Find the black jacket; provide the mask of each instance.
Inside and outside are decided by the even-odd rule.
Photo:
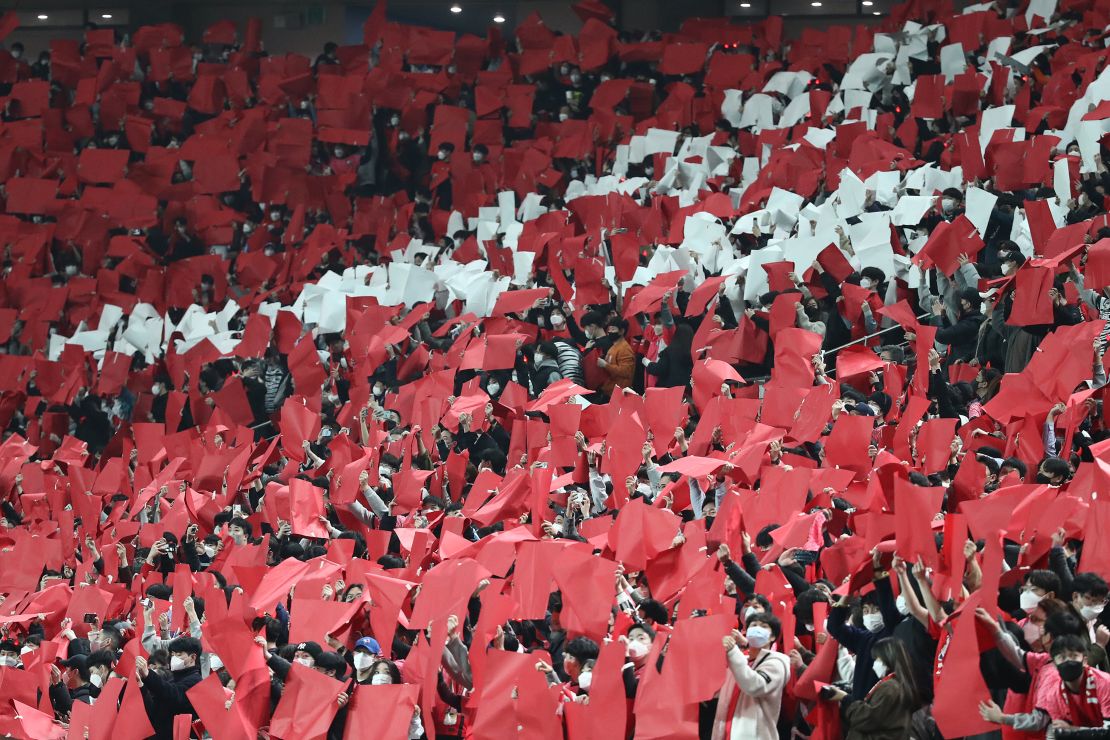
[[[186,692],[201,681],[200,668],[195,666],[173,672],[172,679],[167,680],[152,670],[143,681],[142,693],[150,722],[155,731],[155,737],[172,739],[174,719],[175,715],[186,714],[197,716]]]
[[[953,325],[946,316],[941,317],[940,325],[936,334],[936,341],[951,346],[951,360],[957,360],[966,362],[974,359],[978,343],[979,329],[984,319],[983,314],[976,312],[961,315]]]
[[[659,379],[658,385],[665,388],[678,387],[684,387],[690,383],[692,374],[693,364],[692,360],[688,353],[681,357],[678,352],[673,352],[671,346],[666,346],[660,353],[657,361],[647,364],[646,371]]]

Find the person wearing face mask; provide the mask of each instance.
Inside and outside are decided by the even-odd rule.
[[[635,698],[640,674],[646,664],[655,636],[655,631],[643,623],[635,623],[628,631],[624,639],[626,651],[626,662],[621,670],[627,698],[631,699]]]
[[[1055,611],[1057,606],[1056,595],[1062,592],[1062,585],[1058,576],[1050,570],[1034,570],[1026,574],[1019,596],[1019,604],[1020,612],[1025,615],[1018,623],[1024,634],[1027,643],[1035,649],[1043,650],[1044,626],[1048,611]]]
[[[963,213],[963,193],[957,188],[947,188],[942,193],[939,205],[940,211],[944,219],[951,222]]]
[[[936,342],[949,346],[949,361],[967,362],[975,358],[979,339],[980,327],[985,318],[981,311],[981,298],[977,289],[968,287],[958,293],[957,319],[953,324],[939,299],[934,299],[932,306],[932,324],[938,327],[936,334]]]
[[[711,736],[714,740],[778,740],[777,725],[781,709],[784,688],[790,677],[790,664],[787,656],[773,649],[781,633],[781,624],[776,616],[762,612],[753,616],[747,624],[744,634],[736,630],[722,640],[728,667],[718,698]]]
[[[600,390],[606,397],[611,396],[616,389],[631,385],[635,368],[635,355],[631,347],[625,338],[626,324],[622,319],[614,318],[608,321],[606,325],[606,332],[609,337],[609,346],[603,359],[598,359],[597,364],[605,373],[607,378],[603,383]]]
[[[894,638],[884,638],[876,643],[872,650],[873,659],[872,670],[880,679],[864,698],[855,700],[842,690],[832,687],[823,698],[839,703],[846,731],[845,740],[901,740],[908,736],[912,715],[920,703],[920,696],[908,655],[902,643]]]
[[[549,386],[563,378],[556,360],[558,350],[552,342],[542,342],[535,348],[530,380],[532,397],[538,397]]]
[[[1041,733],[1051,725],[1058,729],[1073,728],[1102,728],[1110,721],[1110,675],[1089,665],[1087,647],[1081,638],[1071,635],[1063,635],[1054,640],[1051,651],[1051,665],[1055,670],[1045,669],[1043,680],[1038,684],[1029,712],[1006,713],[992,701],[979,703],[979,713],[984,720],[1027,733]]]
[[[1100,641],[1100,632],[1108,630],[1104,622],[1100,623],[1110,592],[1110,587],[1102,577],[1094,573],[1082,572],[1075,575],[1071,582],[1072,596],[1072,606],[1086,624],[1088,629],[1090,638],[1094,641]]]
[[[373,670],[376,666],[387,662],[382,660],[380,644],[373,637],[363,637],[356,642],[351,657],[354,670],[354,677],[356,684],[365,685],[379,685],[381,681],[374,681],[375,674]]]
[[[174,717],[181,714],[197,715],[186,692],[201,681],[200,662],[202,647],[200,640],[192,637],[179,637],[169,643],[171,679],[166,679],[151,669],[144,657],[137,657],[135,661],[136,676],[141,683],[143,696],[150,722],[158,737],[169,737],[173,735]]]
[[[861,627],[849,623],[850,611],[847,594],[833,604],[828,620],[828,634],[856,656],[851,697],[855,699],[863,699],[878,679],[872,670],[873,657],[871,653],[873,647],[878,640],[891,636],[894,627],[900,620],[888,574],[884,571],[875,571],[875,591],[866,595],[861,604]]]
[[[20,654],[20,648],[13,640],[7,639],[0,642],[0,667],[16,668],[21,667]]]
[[[52,699],[56,692],[62,702],[54,701],[54,707],[59,711],[75,702],[81,702],[87,704],[93,704],[103,682],[100,667],[97,668],[95,682],[88,664],[89,655],[77,654],[59,663],[66,669],[73,686],[67,687],[65,681],[60,681],[57,689],[52,687],[51,692]]]

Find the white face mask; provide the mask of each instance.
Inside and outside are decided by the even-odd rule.
[[[565,324],[565,319],[563,315],[557,314],[553,314],[551,317],[551,321],[552,325],[557,327],[561,326]]]
[[[759,613],[761,609],[754,607],[747,607],[743,613],[745,623],[749,621],[754,614]]]
[[[170,657],[170,670],[175,672],[183,669],[187,667],[184,658],[175,655]]]
[[[392,684],[392,679],[390,675],[386,674],[375,674],[371,679],[371,685],[387,685]]]
[[[872,286],[872,281],[868,278],[861,278],[860,283],[860,287],[866,289],[870,289]]]
[[[380,397],[384,392],[384,388],[381,386],[374,386],[372,392],[375,397]]]
[[[1001,265],[1001,271],[1003,275],[1009,275],[1014,272],[1013,263],[1006,262]]]
[[[221,669],[224,665],[219,657],[215,654],[211,654],[209,659],[210,667],[212,671],[217,671]]]
[[[26,645],[21,648],[20,653],[21,656],[26,655],[34,651],[33,647],[29,645]]]
[[[360,671],[364,671],[370,668],[373,663],[373,658],[371,655],[361,652],[356,652],[353,657],[353,663],[355,668]]]
[[[479,163],[483,161],[484,157],[481,153],[475,152],[472,156],[474,162]]]
[[[645,657],[648,653],[650,649],[650,646],[638,640],[634,640],[628,643],[627,652],[629,656],[636,659]]]
[[[909,614],[909,609],[904,596],[900,594],[896,600],[896,607],[898,612],[904,616]]]
[[[311,667],[314,665],[314,661],[310,658],[300,657],[294,658],[294,661],[306,667]]]
[[[584,672],[579,675],[578,680],[578,684],[580,688],[584,690],[588,690],[592,683],[592,671],[590,672]]]
[[[99,673],[94,673],[90,675],[90,683],[95,687],[100,688],[103,684],[103,679]]]
[[[564,122],[568,120],[569,118],[569,114],[565,113],[559,113],[558,117],[560,122]]]
[[[746,637],[749,645],[756,648],[761,648],[769,644],[772,636],[770,629],[761,625],[755,625],[747,629],[746,633]]]
[[[496,395],[500,391],[501,387],[498,383],[489,383],[487,386],[487,391],[489,395]]]
[[[437,153],[437,159],[443,161],[441,160],[445,160],[447,156],[447,152],[443,150],[439,150]]]
[[[1096,606],[1083,606],[1080,608],[1080,612],[1083,618],[1088,621],[1092,620],[1100,616],[1104,609],[1104,605],[1100,605]]]
[[[1021,609],[1027,613],[1032,612],[1039,604],[1043,598],[1043,597],[1030,590],[1023,590],[1020,595],[1019,602]]]
[[[884,626],[884,621],[882,615],[879,613],[873,613],[869,614],[865,614],[862,616],[864,627],[873,633],[881,631]]]
[[[209,546],[204,546],[204,551],[206,555],[210,559],[215,557],[217,553],[217,548],[214,546]]]
[[[873,663],[872,669],[876,676],[881,678],[888,674],[888,669],[884,662],[880,659],[876,658]]]
[[[954,199],[949,198],[943,198],[941,201],[942,210],[946,213],[950,213],[954,209],[956,204]]]

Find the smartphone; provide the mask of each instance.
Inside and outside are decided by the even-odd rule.
[[[91,613],[85,613],[83,618],[83,622],[87,624],[96,624],[98,621],[98,614],[89,612]]]
[[[140,600],[140,605],[145,609],[150,609],[153,605],[152,600],[148,598],[144,598]]]

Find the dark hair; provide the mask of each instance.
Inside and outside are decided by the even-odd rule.
[[[1064,635],[1053,639],[1050,651],[1051,656],[1054,658],[1066,652],[1078,652],[1087,655],[1088,650],[1088,646],[1080,637],[1073,635]]]
[[[1073,579],[1071,590],[1073,594],[1088,594],[1095,597],[1106,597],[1110,592],[1110,585],[1100,576],[1094,573],[1086,572],[1076,573]]]
[[[758,547],[764,548],[771,547],[774,543],[770,533],[777,529],[781,525],[777,524],[769,524],[765,526],[759,531],[754,539],[754,544]]]
[[[248,539],[250,539],[253,535],[253,527],[249,521],[242,517],[234,517],[228,522],[229,527],[240,527],[245,532]]]
[[[604,327],[606,323],[604,317],[599,312],[593,311],[588,311],[583,315],[580,323],[583,328],[589,326]]]
[[[171,640],[167,646],[167,650],[171,653],[186,653],[199,658],[203,651],[201,641],[193,637],[183,636]]]
[[[371,665],[369,673],[371,676],[376,675],[377,671],[379,665],[385,664],[387,667],[393,683],[398,684],[402,683],[401,675],[399,669],[393,661],[385,659],[381,659],[376,661]]]
[[[646,599],[638,604],[638,609],[642,611],[643,617],[652,621],[656,624],[668,624],[668,615],[666,607],[659,601],[652,599]]]
[[[882,661],[892,673],[894,681],[898,683],[905,694],[910,711],[916,709],[920,701],[920,692],[915,679],[915,673],[910,658],[902,641],[892,637],[887,637],[879,640],[872,646],[872,655]]]
[[[1024,582],[1041,589],[1047,593],[1052,593],[1059,597],[1062,592],[1062,584],[1058,575],[1052,570],[1033,570],[1026,574]]]
[[[87,670],[97,666],[103,666],[111,669],[115,661],[115,656],[110,650],[99,650],[87,656],[85,663]]]
[[[579,636],[569,641],[565,646],[563,650],[564,654],[576,659],[580,664],[584,664],[588,660],[592,660],[597,658],[599,654],[599,647],[597,643],[591,639],[583,636]]]
[[[771,631],[774,638],[777,639],[781,636],[782,627],[781,622],[770,610],[754,613],[745,626],[748,627],[754,623],[758,623],[766,625]]]
[[[683,360],[692,359],[692,343],[694,332],[691,326],[684,322],[680,322],[675,325],[675,330],[670,342],[667,346],[668,354],[673,358],[679,358]]]
[[[1086,627],[1079,617],[1070,609],[1062,609],[1053,612],[1046,617],[1044,624],[1044,631],[1052,636],[1053,640],[1068,635],[1082,636]]]
[[[1007,466],[1017,471],[1023,480],[1027,476],[1028,470],[1024,462],[1015,457],[1008,457],[1003,460],[1003,467]]]

